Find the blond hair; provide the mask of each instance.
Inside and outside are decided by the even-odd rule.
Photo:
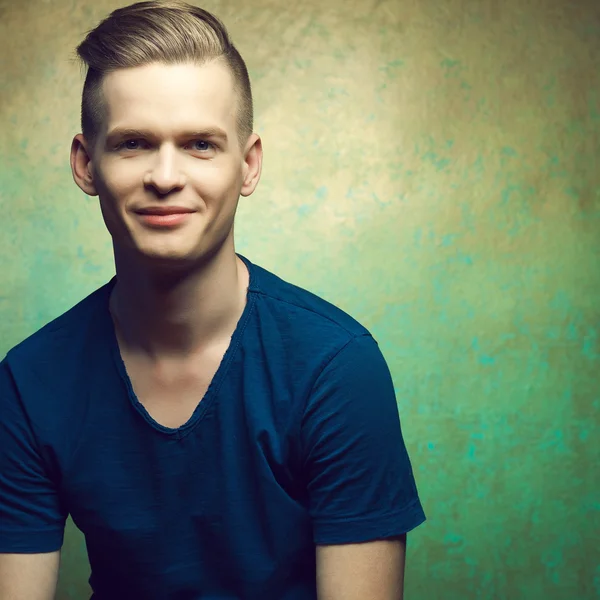
[[[82,97],[81,124],[84,137],[93,144],[100,130],[104,116],[104,107],[101,87],[104,76],[112,71],[140,66],[152,63],[175,64],[188,62],[200,65],[213,60],[222,60],[232,73],[238,100],[237,126],[240,143],[244,144],[253,129],[253,107],[251,86],[245,62],[233,44],[223,23],[215,16],[205,10],[178,0],[151,0],[137,3],[115,10],[94,29],[88,33],[85,39],[76,49],[77,54],[87,69]]]

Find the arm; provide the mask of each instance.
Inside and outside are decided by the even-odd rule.
[[[318,600],[402,600],[403,591],[406,533],[425,520],[402,434],[391,375],[375,341],[364,335],[348,343],[322,371],[314,386],[304,413],[303,426],[303,452],[317,563]]]
[[[317,546],[316,551],[317,577],[317,600],[402,600],[405,562],[406,534],[392,539],[352,544]]]
[[[32,420],[6,361],[1,361],[0,366],[0,600],[53,600],[56,588],[66,513],[61,504],[56,484],[47,472],[32,425]]]
[[[0,554],[0,600],[53,600],[55,595],[60,561],[60,551],[47,553],[29,554]]]

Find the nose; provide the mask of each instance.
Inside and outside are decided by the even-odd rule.
[[[155,155],[156,159],[150,170],[146,174],[144,178],[144,184],[154,188],[158,194],[165,195],[175,190],[182,188],[185,184],[185,177],[179,166],[178,161],[177,153],[175,148],[166,145],[161,147]]]

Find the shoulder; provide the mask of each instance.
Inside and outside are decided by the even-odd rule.
[[[66,362],[74,360],[81,360],[81,354],[90,335],[90,328],[100,325],[102,311],[108,299],[108,294],[113,282],[111,281],[96,290],[67,311],[51,321],[8,351],[5,361],[15,377],[29,373],[30,375],[41,370],[51,370],[61,361]]]
[[[335,340],[338,348],[356,337],[370,336],[370,332],[359,322],[339,307],[309,291],[287,281],[267,270],[245,259],[250,268],[251,276],[250,291],[255,293],[264,310],[268,311],[273,320],[273,324],[295,337],[322,340],[326,339]]]
[[[98,289],[69,310],[53,320],[10,350],[0,365],[0,413],[5,416],[4,426],[21,435],[37,440],[36,445],[42,449],[52,449],[46,457],[48,465],[55,465],[55,459],[60,462],[70,455],[78,437],[78,432],[85,418],[90,377],[89,372],[98,361],[101,350],[101,336],[106,335],[107,327],[103,313],[108,311],[104,305],[110,284]]]

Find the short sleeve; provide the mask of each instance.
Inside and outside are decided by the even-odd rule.
[[[56,551],[62,547],[66,514],[61,508],[58,492],[54,483],[47,474],[30,422],[7,363],[6,359],[0,363],[0,553],[36,553]]]
[[[316,544],[355,543],[392,537],[408,532],[423,522],[425,517],[418,495],[409,457],[404,443],[391,374],[376,342],[369,334],[351,339],[327,364],[316,381],[304,412],[302,426],[302,442],[310,512],[313,524],[313,536]]]

